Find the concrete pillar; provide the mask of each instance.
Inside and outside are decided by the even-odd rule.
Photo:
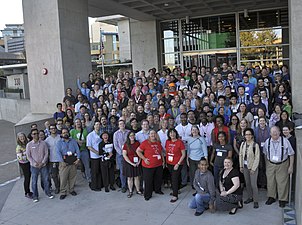
[[[132,60],[133,66],[133,70],[143,70],[147,71],[149,69],[155,67],[158,71],[159,63],[159,37],[157,34],[157,24],[156,20],[148,21],[139,21],[130,19],[130,27],[131,49]]]
[[[29,80],[31,104],[31,109],[32,113],[54,113],[57,103],[62,101],[66,87],[72,87],[74,95],[76,91],[76,79],[79,75],[82,80],[86,81],[91,69],[89,40],[88,21],[88,0],[23,0],[23,7],[25,34],[27,63]],[[43,75],[43,68],[48,69],[48,75]]]
[[[126,20],[118,21],[118,29],[119,39],[119,43],[120,59],[122,63],[126,62],[131,60],[131,49],[130,34],[130,30],[129,19]]]
[[[300,72],[301,68],[302,60],[302,48],[301,50],[302,42],[302,13],[301,15],[302,7],[302,0],[289,0],[289,5],[290,39],[290,68],[291,80],[292,92],[293,108],[294,112],[302,113],[302,104],[301,97],[302,91],[301,87],[302,81],[302,77]]]
[[[302,52],[301,48],[302,44],[302,13],[301,15],[302,7],[302,0],[288,0],[289,6],[290,32],[290,66],[291,80],[292,92],[293,108],[294,112],[302,113],[302,103],[301,99],[302,91],[301,87],[302,83],[302,77],[300,71],[299,72],[302,62]],[[295,198],[296,222],[297,225],[302,225],[302,214],[301,216],[302,208],[302,151],[302,130],[298,129],[300,130],[296,130],[297,144],[297,150],[295,155],[297,164],[296,165],[296,175]]]

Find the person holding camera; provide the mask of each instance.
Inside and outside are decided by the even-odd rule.
[[[80,161],[80,152],[79,147],[77,143],[74,139],[70,138],[68,129],[64,128],[62,129],[62,133],[61,135],[62,139],[58,141],[56,146],[57,150],[58,157],[60,157],[59,167],[60,185],[60,199],[62,200],[66,198],[68,191],[72,196],[76,196],[77,194],[74,190],[74,188],[76,180],[77,170],[77,166]]]
[[[105,188],[105,192],[109,192],[109,184],[111,190],[116,190],[114,186],[114,171],[113,152],[113,145],[111,141],[109,139],[109,133],[105,131],[101,135],[101,139],[103,140],[99,143],[99,147],[100,163],[100,168],[101,172],[102,182]]]

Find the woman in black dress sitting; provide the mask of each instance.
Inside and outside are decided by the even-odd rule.
[[[229,211],[229,214],[235,214],[237,211],[237,209],[242,207],[242,190],[240,186],[239,173],[239,171],[233,168],[233,162],[231,158],[227,157],[224,161],[224,168],[222,171],[221,170],[219,183],[220,195],[218,193],[216,200],[216,209],[222,211]]]

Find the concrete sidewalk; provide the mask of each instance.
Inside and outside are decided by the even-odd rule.
[[[162,196],[155,194],[147,203],[142,196],[135,195],[129,200],[126,195],[118,191],[110,191],[110,193],[100,192],[94,192],[89,189],[87,184],[78,172],[78,179],[75,191],[79,194],[75,196],[68,195],[65,200],[60,200],[57,194],[54,199],[48,199],[44,193],[39,189],[40,199],[39,203],[34,203],[30,200],[24,197],[23,188],[23,178],[17,181],[6,202],[0,215],[0,224],[11,225],[23,225],[27,224],[32,225],[52,225],[67,224],[92,225],[96,224],[113,225],[121,224],[126,225],[134,225],[138,224],[151,225],[199,224],[214,225],[218,224],[229,225],[258,225],[260,224],[279,225],[283,224],[282,219],[282,209],[278,207],[278,203],[268,206],[264,204],[266,197],[266,192],[260,190],[260,208],[254,209],[252,204],[244,205],[243,209],[239,209],[236,215],[229,215],[228,212],[216,212],[214,215],[207,211],[199,217],[194,216],[195,210],[191,210],[187,206],[193,192],[190,187],[183,188],[181,193],[177,202],[173,204],[169,203],[171,196],[169,196],[170,190],[164,188],[165,195]]]

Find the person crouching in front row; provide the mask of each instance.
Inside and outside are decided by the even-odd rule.
[[[199,162],[198,164],[198,168],[195,173],[194,182],[193,180],[193,185],[196,191],[196,193],[189,204],[189,208],[196,209],[195,216],[199,216],[202,215],[205,210],[209,208],[212,212],[214,212],[215,190],[214,178],[212,174],[208,169],[208,163],[206,158],[202,157]]]

